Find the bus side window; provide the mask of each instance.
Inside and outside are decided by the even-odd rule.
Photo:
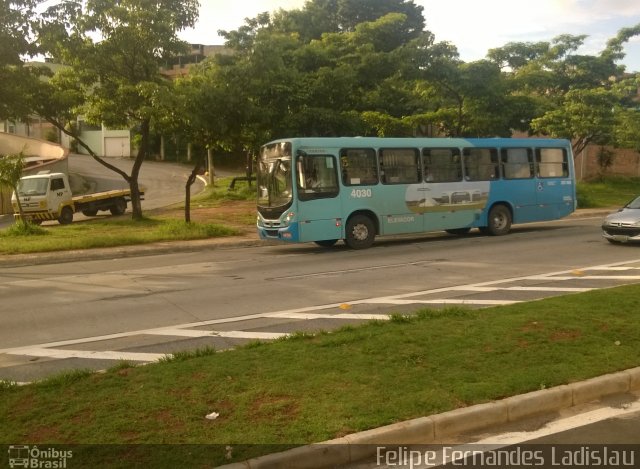
[[[381,180],[383,184],[404,184],[417,183],[421,180],[419,165],[419,153],[417,149],[379,149],[379,155]]]
[[[479,181],[494,180],[499,178],[499,163],[497,150],[493,148],[464,148],[463,152],[464,160],[464,166],[465,180],[472,181]]]
[[[527,148],[509,148],[501,150],[501,162],[503,170],[503,175],[505,179],[525,179],[533,177],[533,157],[531,149]]]
[[[424,148],[422,154],[423,162],[424,180],[428,182],[455,182],[462,180],[462,164],[459,148]]]
[[[536,148],[536,160],[538,177],[543,178],[569,177],[568,156],[566,150],[561,148]]]
[[[353,148],[348,149],[342,149],[340,152],[340,161],[342,180],[343,184],[347,186],[362,185],[374,185],[378,183],[378,176],[376,156],[376,152],[372,149],[368,148],[363,149]]]

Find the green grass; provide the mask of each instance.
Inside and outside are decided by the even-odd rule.
[[[179,241],[239,235],[241,231],[228,225],[249,226],[255,224],[255,210],[247,210],[247,213],[226,213],[219,216],[212,214],[208,224],[196,221],[188,224],[180,220],[184,215],[180,208],[185,208],[183,204],[170,209],[152,212],[158,216],[144,218],[140,221],[134,221],[125,217],[97,219],[92,219],[63,226],[57,224],[38,226],[28,223],[18,223],[0,231],[0,254],[12,254],[59,251],[144,244],[163,241]],[[245,182],[236,183],[236,190],[227,190],[232,178],[218,178],[213,186],[209,186],[201,193],[192,198],[192,209],[216,207],[220,207],[229,202],[255,200],[255,183],[250,186]]]
[[[146,218],[140,221],[134,221],[130,219],[119,218],[118,219],[90,220],[73,223],[69,225],[53,225],[33,228],[38,230],[38,236],[28,233],[23,229],[16,229],[17,225],[4,230],[0,230],[0,253],[8,254],[42,252],[97,248],[151,243],[161,241],[169,241],[203,239],[224,236],[232,236],[238,234],[237,230],[219,224],[199,223],[188,223],[178,220],[155,218]]]
[[[256,183],[254,182],[250,185],[243,181],[238,181],[233,190],[228,189],[233,178],[228,177],[226,178],[216,178],[213,186],[207,186],[203,192],[197,195],[192,198],[192,203],[194,207],[216,207],[227,201],[237,201],[241,200],[256,201]]]
[[[82,372],[25,386],[0,385],[0,444],[106,444],[110,443],[204,445],[221,446],[129,447],[117,462],[113,450],[86,454],[94,467],[131,467],[132,463],[157,467],[174,467],[181,457],[191,465],[207,467],[228,462],[224,454],[231,451],[235,461],[293,446],[330,439],[370,428],[567,383],[640,365],[640,284],[519,304],[476,310],[464,309],[424,310],[409,318],[396,314],[390,322],[376,322],[315,335],[297,334],[290,338],[214,354],[213,348],[143,367],[117,366],[105,373],[86,375]],[[204,416],[215,411],[221,415],[214,421]]]
[[[577,185],[578,208],[600,208],[621,207],[632,199],[640,194],[640,178],[606,177],[601,179],[585,182],[579,182]]]

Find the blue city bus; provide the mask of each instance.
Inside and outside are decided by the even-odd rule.
[[[314,242],[327,248],[342,239],[352,249],[370,248],[376,236],[442,231],[461,236],[476,228],[486,234],[496,236],[507,234],[513,224],[559,219],[572,213],[576,207],[574,165],[570,141],[557,139],[465,138],[388,138],[341,137],[337,138],[295,138],[275,140],[262,146],[258,159],[257,229],[261,239],[291,242]]]

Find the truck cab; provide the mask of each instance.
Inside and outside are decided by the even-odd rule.
[[[67,175],[63,173],[55,173],[41,172],[35,175],[25,176],[20,179],[17,188],[17,194],[13,193],[12,202],[14,213],[18,214],[19,210],[16,196],[19,198],[25,218],[37,223],[46,220],[57,220],[62,224],[72,223],[74,210],[72,196]]]

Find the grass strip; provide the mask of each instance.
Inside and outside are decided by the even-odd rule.
[[[423,310],[413,316],[394,316],[390,322],[374,322],[315,335],[300,334],[270,343],[255,343],[220,354],[208,349],[147,366],[131,368],[127,362],[103,374],[74,373],[26,386],[0,385],[0,444],[169,444],[186,446],[132,446],[116,459],[108,447],[92,448],[86,458],[105,467],[130,467],[135,464],[174,468],[181,458],[213,465],[244,459],[288,447],[326,440],[366,429],[584,379],[640,365],[640,284],[479,310],[463,309]],[[213,411],[221,414],[214,421],[204,418]],[[188,445],[222,445],[215,447]]]
[[[10,254],[59,251],[143,244],[164,241],[192,240],[237,235],[239,230],[223,225],[211,223],[186,223],[180,220],[159,218],[146,218],[140,221],[120,218],[121,219],[92,220],[64,225],[54,225],[35,228],[36,232],[22,229],[17,224],[5,230],[0,231],[0,254]]]

